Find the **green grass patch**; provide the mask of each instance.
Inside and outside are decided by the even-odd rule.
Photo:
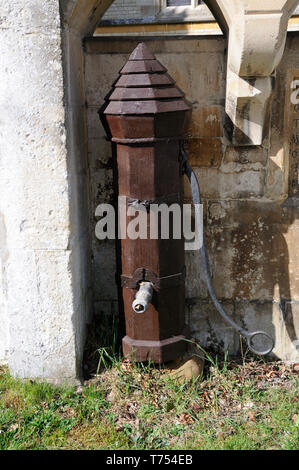
[[[0,368],[0,449],[103,449],[116,450],[152,449],[187,450],[196,449],[253,450],[259,449],[298,450],[299,438],[298,375],[293,369],[282,364],[248,360],[241,364],[230,362],[226,358],[222,363],[209,356],[203,378],[181,384],[169,377],[169,370],[148,365],[134,363],[116,358],[110,350],[99,351],[101,370],[81,387],[56,387],[43,382],[14,380],[6,368]]]

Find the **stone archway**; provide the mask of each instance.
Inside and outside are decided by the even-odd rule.
[[[254,22],[251,22],[252,12],[245,11],[246,2],[218,0],[209,0],[205,2],[211,9],[226,33],[231,35],[228,59],[228,74],[226,100],[226,108],[228,113],[239,132],[234,137],[234,143],[241,145],[260,145],[263,134],[263,125],[268,102],[272,92],[270,75],[281,59],[281,52],[285,41],[287,20],[297,2],[292,0],[279,0],[276,6],[277,12],[281,12],[269,26],[268,34],[265,46],[267,61],[258,61],[254,74],[256,79],[256,89],[254,94],[251,84],[252,80],[252,60],[253,52],[259,48],[259,42],[255,41],[253,32]],[[83,59],[82,39],[92,34],[102,15],[113,2],[109,0],[105,1],[89,1],[85,2],[70,0],[63,11],[64,15],[63,29],[65,82],[68,90],[67,95],[68,99],[66,108],[68,120],[68,144],[73,156],[73,163],[77,161],[77,172],[81,171],[80,166],[86,159],[86,143]],[[74,216],[78,222],[77,230],[80,234],[80,227],[84,225],[84,216],[87,194],[84,201],[84,194],[87,184],[79,185],[83,181],[78,179],[75,194],[80,194],[81,198]],[[243,32],[233,26],[239,22],[244,26],[244,36],[239,43],[234,38]],[[82,255],[82,272],[88,273],[88,256]],[[265,6],[260,16],[266,17],[269,12]],[[247,84],[247,74],[251,80],[249,87],[243,86]],[[88,253],[88,242],[85,247],[85,253]],[[231,71],[235,74],[233,81],[231,77]],[[225,8],[229,2],[231,9]],[[273,41],[273,31],[277,42]],[[85,287],[87,293],[89,288],[87,283]],[[247,13],[250,20],[246,20]],[[231,47],[234,42],[236,47]]]
[[[100,18],[113,1],[109,0],[78,0],[38,2],[34,0],[27,1],[22,11],[14,0],[7,0],[1,8],[0,40],[2,67],[1,77],[4,91],[0,97],[0,112],[7,119],[1,124],[0,195],[0,232],[5,250],[0,250],[2,273],[0,280],[1,294],[1,322],[0,333],[5,339],[1,360],[7,360],[12,374],[19,377],[43,378],[55,382],[74,382],[80,378],[86,323],[90,317],[91,307],[90,297],[88,216],[86,127],[82,39],[92,33]],[[210,0],[206,2],[219,17],[220,23],[223,17],[214,6],[223,2]],[[279,0],[277,6],[287,4],[288,12],[296,2]]]

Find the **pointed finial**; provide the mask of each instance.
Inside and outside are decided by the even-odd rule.
[[[155,60],[155,57],[152,53],[148,48],[145,43],[139,43],[132,53],[129,59],[130,61],[133,60]]]

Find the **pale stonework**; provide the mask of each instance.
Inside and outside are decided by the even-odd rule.
[[[106,72],[105,84],[110,88],[122,59],[114,53],[109,60],[114,64],[108,73],[102,69],[94,71],[94,78],[84,74],[84,59],[83,39],[91,35],[103,14],[112,2],[100,0],[49,0],[45,1],[29,0],[18,2],[7,0],[0,8],[0,63],[1,84],[0,93],[1,121],[0,126],[0,310],[0,360],[8,362],[12,375],[20,377],[43,378],[53,382],[76,382],[81,378],[83,350],[86,337],[86,324],[91,321],[93,308],[92,295],[96,307],[103,299],[94,288],[92,278],[96,271],[99,281],[106,277],[111,280],[109,293],[104,285],[100,288],[111,297],[105,300],[115,305],[116,297],[108,260],[113,259],[114,249],[108,243],[101,261],[95,268],[91,262],[91,252],[96,249],[91,224],[95,179],[104,192],[112,189],[111,169],[103,167],[94,175],[90,152],[96,152],[101,160],[107,162],[108,143],[96,134],[94,116],[86,106],[90,96],[94,96],[93,110],[104,96],[99,83]],[[187,64],[190,58],[182,45],[173,43],[170,47],[182,52],[181,62],[191,70],[193,87],[176,65],[173,53],[161,53],[159,58],[169,69],[174,68],[174,77],[188,95],[194,94],[195,107],[204,105],[208,90],[217,102],[208,102],[209,108],[200,115],[207,119],[207,135],[194,134],[193,159],[197,159],[196,144],[205,149],[206,166],[201,174],[204,197],[209,201],[210,217],[222,221],[228,231],[221,235],[221,227],[211,226],[209,239],[215,254],[220,253],[213,260],[217,293],[223,296],[223,284],[227,282],[229,299],[224,299],[231,314],[244,319],[251,328],[253,319],[259,317],[255,312],[243,314],[238,302],[250,302],[249,295],[257,295],[255,300],[273,298],[276,279],[265,277],[265,285],[255,291],[254,266],[260,279],[264,274],[259,265],[259,256],[263,249],[258,244],[253,226],[251,236],[257,248],[252,262],[249,248],[245,252],[249,262],[248,280],[240,271],[242,264],[242,227],[236,231],[240,211],[237,200],[249,199],[246,209],[253,220],[259,212],[266,210],[269,224],[276,213],[266,204],[278,204],[287,197],[286,161],[288,148],[283,135],[262,142],[271,149],[270,155],[257,148],[249,156],[249,162],[237,161],[239,153],[219,130],[223,125],[225,92],[224,42],[202,43],[211,56],[207,62],[199,55],[192,58],[199,71]],[[235,352],[237,339],[225,325],[217,328],[217,318],[210,305],[199,293],[194,279],[188,287],[187,315],[194,330],[203,343],[213,339]],[[284,253],[289,250],[287,264],[291,307],[287,303],[285,317],[297,316],[298,285],[296,244],[299,237],[293,209],[286,217],[285,230],[276,232],[278,252]],[[296,351],[289,341],[297,327],[289,320],[284,329],[279,327],[281,319],[276,312],[272,327],[278,338],[277,354],[281,359],[294,360]],[[231,69],[237,75],[250,63],[258,45],[253,34],[244,35],[242,61],[234,61],[229,47],[228,62],[239,66]],[[275,58],[269,48],[269,63],[263,72],[258,68],[255,75],[268,80],[271,64],[277,67],[282,51],[279,47]],[[187,268],[190,277],[198,278],[198,260],[190,256]],[[281,49],[285,36],[284,21],[274,28],[269,26],[269,34],[279,33]],[[272,310],[267,307],[265,317],[260,316],[261,323],[271,320]],[[216,250],[221,247],[222,237],[227,244],[226,257]],[[293,7],[290,1],[281,17],[286,18]],[[254,128],[255,114],[249,114],[249,130]],[[209,160],[209,147],[214,149],[215,159]],[[293,66],[298,68],[297,55],[293,52]],[[89,134],[91,127],[95,133],[92,143]],[[93,85],[87,81],[98,77],[99,81]],[[280,1],[277,8],[284,8],[286,2]],[[274,123],[282,118],[274,113]],[[248,119],[241,111],[239,119]],[[227,93],[226,106],[231,106]],[[216,77],[211,76],[216,67]],[[282,290],[288,287],[282,282]]]

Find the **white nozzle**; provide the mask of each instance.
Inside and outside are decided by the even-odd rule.
[[[151,282],[142,282],[137,293],[134,301],[132,305],[133,309],[136,313],[145,313],[147,310],[150,303],[152,299],[153,293],[153,286]]]

